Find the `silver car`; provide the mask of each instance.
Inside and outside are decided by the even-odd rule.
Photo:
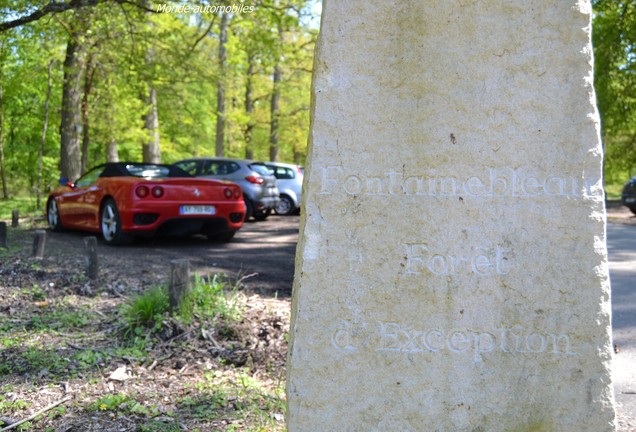
[[[241,186],[246,206],[246,221],[252,217],[259,221],[266,219],[280,202],[278,189],[276,183],[276,177],[261,163],[256,163],[250,160],[223,158],[212,157],[214,158],[196,158],[179,161],[174,164],[185,171],[195,176],[220,180],[228,180]]]
[[[275,209],[277,214],[284,215],[290,215],[299,212],[301,206],[302,200],[303,168],[299,165],[275,162],[266,162],[264,164],[276,178],[277,185],[280,195],[280,201]]]

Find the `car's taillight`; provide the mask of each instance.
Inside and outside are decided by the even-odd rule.
[[[159,198],[163,196],[164,194],[164,189],[160,186],[154,186],[152,190],[152,194],[155,198]]]
[[[231,198],[239,199],[241,196],[241,191],[239,187],[228,187],[224,188],[224,196],[228,199],[233,199]]]
[[[144,198],[148,196],[149,194],[149,189],[145,186],[139,186],[135,191],[136,195],[140,198]]]
[[[256,184],[262,184],[265,182],[264,178],[257,176],[247,176],[246,179],[248,181],[251,183]]]

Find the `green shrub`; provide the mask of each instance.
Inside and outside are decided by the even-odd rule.
[[[139,327],[154,328],[161,324],[162,317],[169,309],[169,301],[167,291],[162,287],[154,287],[141,294],[136,296],[130,301],[125,304],[122,309],[122,316],[127,326],[131,329]]]
[[[186,323],[190,323],[195,319],[201,321],[210,321],[231,326],[235,321],[240,321],[243,311],[243,298],[238,291],[237,285],[231,286],[225,277],[217,275],[207,278],[195,275],[191,289],[181,303],[179,309],[173,318]],[[150,289],[128,301],[121,309],[121,315],[125,324],[124,332],[135,337],[161,330],[165,323],[171,322],[166,318],[170,310],[169,303],[169,295],[166,287],[160,286]]]
[[[237,285],[231,287],[226,277],[216,274],[211,277],[202,277],[195,273],[194,283],[188,297],[182,303],[180,309],[180,314],[183,319],[191,319],[192,316],[196,316],[203,320],[210,319],[222,321],[237,321],[241,319],[242,311],[242,304]]]

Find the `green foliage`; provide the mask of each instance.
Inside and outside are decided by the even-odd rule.
[[[226,109],[225,152],[227,156],[244,157],[247,149],[246,132],[249,123],[252,127],[250,147],[257,159],[268,159],[269,151],[273,67],[278,63],[282,71],[280,113],[280,159],[303,161],[305,155],[313,49],[317,33],[313,6],[318,0],[263,0],[250,13],[231,14],[228,26],[227,59],[223,72],[218,69],[219,13],[148,13],[128,1],[117,6],[107,3],[56,14],[54,19],[43,19],[0,33],[0,85],[3,95],[0,105],[0,141],[4,149],[9,197],[35,196],[38,174],[38,156],[42,142],[48,66],[52,64],[48,127],[43,147],[42,173],[43,195],[56,186],[60,171],[61,111],[66,50],[71,30],[79,44],[80,86],[87,118],[80,128],[87,132],[88,144],[86,155],[88,167],[103,162],[108,158],[107,148],[116,148],[119,160],[141,160],[142,146],[149,136],[142,117],[150,108],[145,98],[150,86],[157,91],[160,141],[163,162],[172,162],[185,157],[214,154],[217,113],[216,101],[217,85],[220,80],[226,85]],[[0,6],[0,16],[10,19],[17,13],[29,14],[36,6],[19,1],[9,6]],[[246,88],[249,79],[253,87],[254,111],[246,111]]]
[[[178,423],[167,423],[163,421],[155,420],[151,420],[145,424],[140,426],[140,432],[180,432],[183,430]]]
[[[38,216],[43,214],[43,209],[38,209],[36,205],[36,200],[34,196],[26,195],[16,196],[7,199],[0,198],[0,220],[11,220],[13,210],[18,210],[20,218]]]
[[[632,175],[636,174],[636,4],[632,2],[620,2],[612,0],[594,0],[593,38],[595,61],[595,83],[598,104],[602,122],[602,135],[606,151],[605,176],[606,183],[615,187],[622,186]]]
[[[73,309],[64,310],[56,309],[51,311],[43,313],[42,315],[34,316],[32,320],[32,327],[37,330],[48,331],[65,331],[82,328],[88,324],[90,320],[90,316],[86,310],[71,310]]]
[[[284,417],[285,409],[284,387],[280,387],[273,391],[267,391],[260,382],[243,371],[239,371],[235,374],[229,374],[218,371],[205,373],[204,381],[196,383],[197,397],[188,396],[178,402],[180,410],[189,412],[196,417],[202,419],[212,419],[224,416],[240,419],[245,423],[240,430],[257,431],[281,431],[285,428],[280,420]]]
[[[241,310],[242,298],[238,291],[238,285],[229,288],[230,284],[228,280],[224,276],[216,274],[211,277],[202,277],[195,273],[195,278],[194,283],[188,298],[182,303],[180,314],[184,319],[188,319],[193,316],[197,316],[201,319],[211,319],[225,322],[240,321],[242,314],[242,308]]]
[[[10,393],[8,391],[4,391],[4,387],[3,390],[0,394],[0,412],[5,413],[23,410],[29,407],[29,404],[22,400],[18,399],[11,399],[7,400],[5,396],[6,393]]]
[[[123,393],[116,393],[112,394],[107,394],[88,405],[88,409],[91,411],[104,412],[115,412],[121,415],[134,414],[144,416],[155,416],[159,414],[157,408],[152,406],[146,406],[135,399],[135,396]]]
[[[148,328],[152,328],[160,324],[163,316],[169,309],[169,300],[167,292],[164,287],[154,287],[141,294],[136,296],[129,302],[124,305],[122,309],[122,316],[127,325],[131,328],[136,328],[140,326]]]
[[[238,291],[238,286],[228,288],[229,282],[222,276],[216,275],[206,278],[195,275],[194,282],[188,295],[182,302],[176,318],[189,322],[195,317],[201,320],[211,320],[223,322],[232,322],[240,320],[242,312],[242,298]],[[169,298],[166,286],[158,286],[150,289],[134,297],[121,307],[121,314],[126,326],[125,332],[138,338],[148,331],[153,332],[161,329],[169,310]]]

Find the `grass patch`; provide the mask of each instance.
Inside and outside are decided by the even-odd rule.
[[[240,320],[242,316],[242,312],[243,298],[239,293],[237,284],[231,285],[226,277],[216,274],[212,277],[201,277],[195,274],[194,284],[189,296],[183,303],[180,312],[181,316],[186,319],[190,319],[194,316],[204,319],[209,319],[218,320],[224,322],[235,322]]]
[[[20,218],[40,216],[44,214],[44,207],[46,203],[47,196],[41,198],[41,208],[37,209],[37,201],[35,197],[25,196],[27,197],[12,197],[8,199],[0,199],[0,219],[4,219],[11,220],[13,210],[18,210]]]
[[[195,275],[194,282],[189,293],[182,302],[174,318],[186,323],[191,323],[195,320],[229,323],[241,320],[243,300],[236,285],[231,286],[225,277],[217,275],[206,278]],[[152,288],[133,298],[121,308],[121,315],[126,325],[125,332],[134,335],[142,335],[146,330],[155,331],[160,330],[169,312],[169,294],[166,285]]]
[[[624,184],[606,184],[605,187],[606,199],[620,199],[622,194],[622,190],[624,186]]]
[[[134,297],[122,307],[121,311],[122,317],[128,328],[134,334],[136,328],[143,327],[152,329],[161,324],[162,316],[169,311],[169,300],[167,290],[164,286],[159,287],[154,287]]]
[[[92,411],[98,411],[102,412],[107,411],[113,412],[119,415],[130,415],[155,416],[159,414],[156,408],[147,406],[137,401],[136,396],[122,393],[117,393],[113,394],[107,394],[89,405],[88,409]]]
[[[204,380],[196,384],[197,397],[185,397],[178,401],[179,408],[197,418],[204,420],[212,420],[216,418],[232,418],[237,420],[236,429],[231,426],[226,430],[267,431],[285,431],[282,421],[285,413],[285,392],[282,384],[272,390],[266,389],[260,382],[252,377],[245,371],[238,370],[233,374],[224,373],[220,371],[210,371],[204,375]]]

